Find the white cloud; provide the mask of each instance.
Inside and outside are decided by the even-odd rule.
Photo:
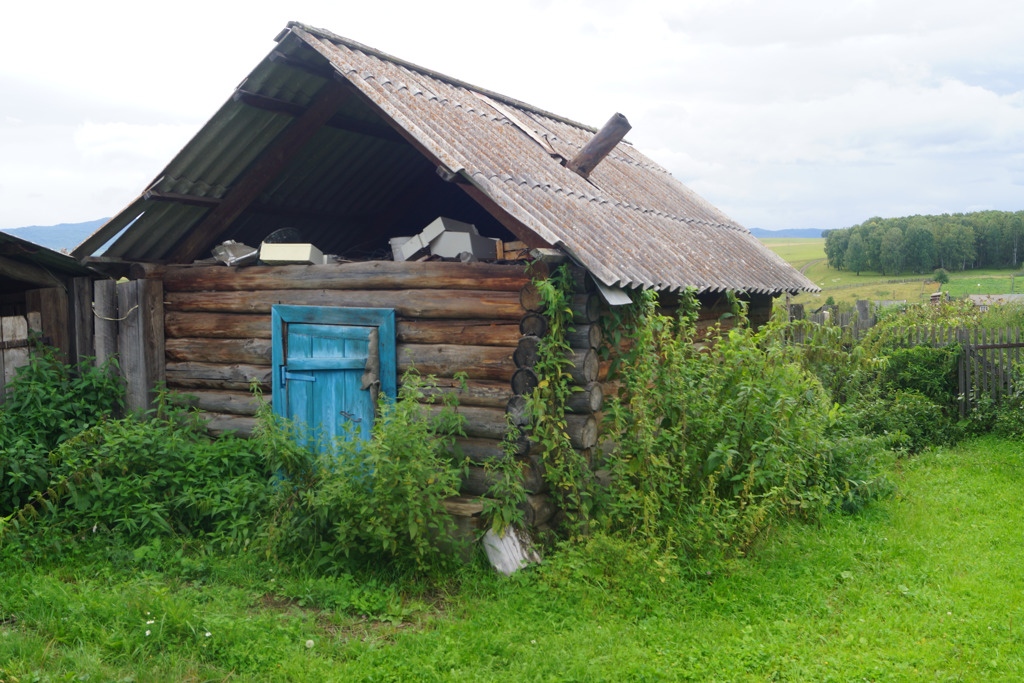
[[[44,5],[18,2],[3,11],[11,26],[47,26],[46,33],[16,30],[0,44],[0,194],[4,204],[0,228],[32,223],[84,220],[113,213],[135,196],[273,46],[272,38],[291,18],[324,27],[411,61],[596,126],[617,109],[635,125],[628,139],[706,198],[749,227],[840,227],[868,217],[918,211],[963,211],[979,206],[1019,210],[1024,171],[1024,50],[1019,49],[1024,6],[1019,0],[857,0],[824,4],[816,0],[598,0],[529,0],[510,9],[463,0],[441,3],[394,1],[387,6],[300,0],[287,4],[256,0],[239,13],[235,5],[182,0],[172,13],[159,6],[111,0],[90,5],[67,5],[59,22],[49,21]]]
[[[75,146],[85,162],[99,164],[128,161],[150,161],[155,166],[162,167],[179,151],[198,130],[195,125],[178,125],[166,124],[148,125],[119,122],[97,123],[89,121],[78,126],[74,133]]]

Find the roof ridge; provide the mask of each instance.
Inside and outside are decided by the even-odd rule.
[[[289,21],[286,29],[297,28],[318,38],[375,56],[398,65],[462,88],[480,93],[503,102],[593,133],[598,132],[598,128],[584,124],[548,111],[514,98],[486,89],[397,57],[377,49],[339,35],[325,29],[311,26],[295,21]],[[284,35],[278,35],[279,42]]]

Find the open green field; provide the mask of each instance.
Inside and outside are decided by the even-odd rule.
[[[931,294],[939,290],[938,284],[930,281],[930,276],[905,273],[895,276],[866,271],[859,274],[847,271],[838,271],[828,266],[824,255],[824,239],[799,239],[771,238],[760,240],[823,289],[820,294],[806,294],[793,298],[794,302],[816,307],[822,305],[830,295],[838,303],[852,303],[858,300],[906,300],[912,303],[927,302]],[[1012,270],[969,270],[950,274],[951,282],[942,288],[956,298],[972,294],[985,294],[1024,293],[1024,277],[1012,277]],[[894,283],[890,280],[908,280],[909,282]]]
[[[1024,444],[990,437],[891,463],[890,474],[896,493],[855,516],[833,515],[817,528],[794,522],[767,536],[751,554],[717,573],[681,577],[622,542],[593,537],[588,552],[567,550],[541,566],[504,580],[482,566],[471,567],[441,590],[400,596],[387,575],[354,583],[351,577],[307,579],[262,558],[233,559],[176,549],[157,558],[150,549],[108,548],[110,558],[30,565],[10,553],[0,562],[0,681],[94,680],[175,681],[225,680],[394,681],[488,680],[613,681],[629,680],[794,681],[1021,680],[1024,676],[1024,572],[1020,567],[1020,533],[1024,518],[1019,492],[1024,479]]]
[[[824,245],[824,238],[764,238],[759,240],[788,262],[798,269],[815,260],[825,258]]]

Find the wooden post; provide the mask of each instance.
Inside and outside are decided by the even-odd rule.
[[[44,289],[26,291],[26,308],[29,314],[28,318],[30,327],[49,340],[49,345],[57,349],[66,360],[71,358],[70,349],[68,303],[67,292],[62,288],[55,287]]]
[[[163,294],[162,283],[158,280],[136,280],[117,284],[119,322],[118,345],[122,375],[126,383],[126,406],[129,411],[146,411],[152,406],[155,385],[165,382],[165,360],[163,318]]]
[[[96,366],[100,366],[117,353],[117,301],[116,282],[112,280],[99,280],[94,283],[94,290],[92,312],[94,330],[93,345]]]
[[[86,357],[95,356],[94,341],[94,330],[92,308],[92,278],[81,277],[72,279],[70,296],[71,352],[69,360],[76,363]]]
[[[0,349],[0,403],[4,403],[6,396],[6,386],[14,378],[16,369],[28,363],[29,349],[27,345],[28,335],[28,327],[27,320],[21,316],[0,317],[0,342],[6,342],[14,344],[26,343],[26,345]]]

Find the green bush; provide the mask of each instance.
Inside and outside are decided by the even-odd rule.
[[[944,406],[931,400],[926,396],[914,390],[897,389],[892,391],[877,392],[844,406],[844,412],[847,419],[843,432],[848,435],[863,434],[888,437],[891,446],[907,453],[918,453],[926,448],[956,440],[956,425]]]
[[[54,349],[40,346],[33,349],[33,355],[29,364],[18,369],[15,377],[7,387],[6,400],[0,407],[0,516],[7,515],[24,505],[34,492],[46,490],[50,485],[52,468],[48,455],[51,450],[88,427],[119,412],[123,407],[123,391],[119,380],[110,370],[110,366],[95,367],[89,358],[73,367],[61,361]]]
[[[894,348],[887,351],[884,362],[880,367],[878,379],[880,389],[884,391],[905,391],[916,392],[942,408],[951,410],[957,407],[958,383],[957,374],[960,346],[955,345],[945,347],[933,348],[925,346],[918,346],[906,348]]]
[[[451,455],[454,435],[461,433],[461,419],[453,410],[442,409],[437,420],[425,413],[420,401],[424,400],[423,386],[416,376],[408,374],[402,380],[397,401],[381,396],[372,436],[368,441],[341,438],[331,444],[320,444],[301,428],[265,410],[261,415],[257,441],[271,468],[280,474],[273,487],[274,511],[269,532],[273,550],[283,557],[307,559],[315,566],[333,570],[356,560],[386,559],[411,562],[423,568],[446,559],[442,551],[450,541],[451,523],[441,501],[458,493],[462,469]]]
[[[48,485],[36,489],[26,504],[11,516],[7,524],[30,534],[22,534],[22,541],[35,534],[31,544],[49,546],[81,534],[112,533],[130,544],[144,545],[163,535],[207,540],[227,548],[244,549],[257,539],[257,522],[268,505],[267,469],[248,441],[227,437],[211,441],[196,414],[161,404],[159,414],[102,420],[64,441],[46,456]],[[30,518],[43,515],[45,519],[33,524]]]

